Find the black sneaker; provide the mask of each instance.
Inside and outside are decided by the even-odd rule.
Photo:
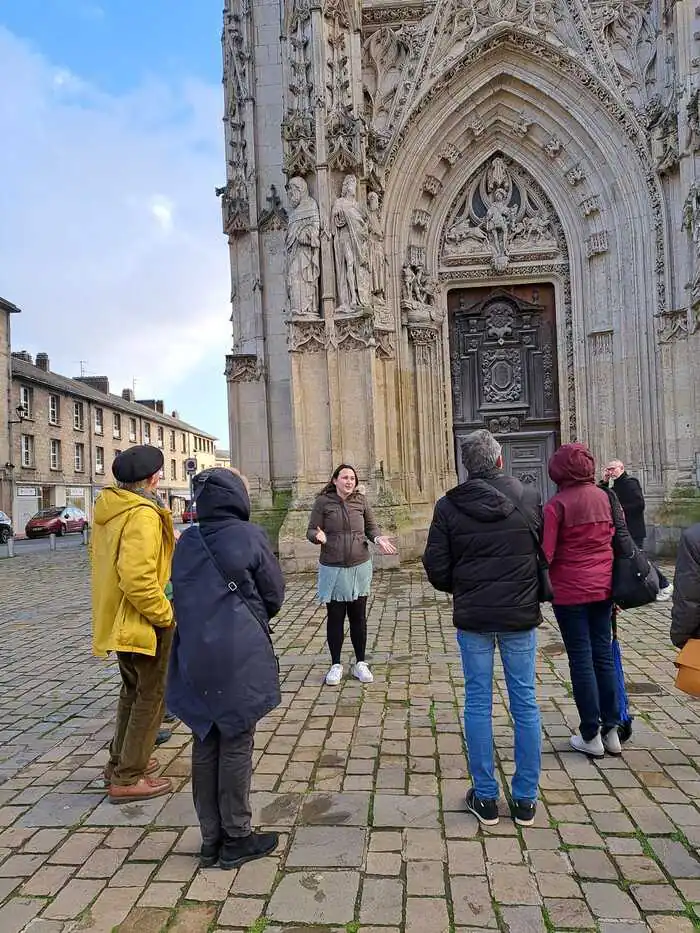
[[[466,801],[467,809],[476,816],[480,824],[487,826],[494,826],[498,824],[499,820],[497,800],[479,799],[476,794],[473,788],[466,794]]]
[[[220,846],[219,842],[214,844],[202,844],[199,856],[199,864],[200,868],[210,868],[216,865],[219,860]]]
[[[252,832],[248,836],[224,842],[219,854],[219,864],[220,868],[228,870],[240,867],[247,862],[266,856],[275,850],[279,842],[279,835],[273,832],[265,833]]]
[[[172,725],[179,723],[179,718],[174,714],[166,711],[166,712],[162,720],[163,724]]]
[[[536,812],[536,803],[525,801],[513,801],[511,812],[516,825],[523,827],[528,827],[534,824]]]

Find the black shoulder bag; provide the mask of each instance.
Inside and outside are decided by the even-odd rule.
[[[494,486],[495,489],[500,492],[508,499],[525,522],[530,533],[534,540],[536,548],[538,583],[538,599],[540,603],[548,602],[552,602],[553,598],[553,594],[549,574],[549,566],[544,553],[539,536],[528,515],[521,506],[519,502],[509,496],[501,490]]]
[[[608,497],[615,531],[612,544],[613,548],[613,587],[612,600],[621,609],[628,609],[640,607],[655,601],[659,591],[659,578],[656,569],[641,551],[634,545],[625,521],[622,507],[615,493],[609,489],[604,489]]]
[[[273,646],[271,635],[272,629],[269,623],[261,618],[247,599],[243,594],[241,589],[233,578],[225,573],[206,542],[200,529],[199,535],[203,548],[225,582],[227,587],[231,593],[236,594],[244,604],[250,613],[262,629],[271,645]],[[279,659],[275,653],[275,658],[279,672]]]

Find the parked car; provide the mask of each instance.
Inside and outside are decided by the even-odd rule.
[[[5,544],[13,535],[11,520],[9,516],[0,509],[0,544]]]
[[[196,508],[196,504],[188,505],[183,509],[182,516],[182,522],[184,523],[197,522]]]
[[[57,507],[41,510],[30,519],[25,528],[26,538],[33,538],[53,534],[60,536],[71,533],[81,533],[88,525],[87,518],[84,512],[76,507],[67,506],[65,507]]]

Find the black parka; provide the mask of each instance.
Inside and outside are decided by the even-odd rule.
[[[690,639],[700,637],[700,522],[685,530],[681,537],[678,551],[674,580],[671,634],[672,643],[680,648]]]
[[[423,561],[429,580],[435,588],[453,594],[454,626],[463,630],[500,633],[527,630],[537,626],[541,620],[538,592],[537,546],[526,520],[513,504],[514,499],[528,517],[533,528],[540,532],[542,523],[540,497],[532,487],[525,487],[517,480],[495,471],[487,477],[470,479],[450,490],[436,505]]]

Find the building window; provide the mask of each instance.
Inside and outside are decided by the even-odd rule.
[[[49,396],[49,424],[59,426],[60,418],[60,397],[53,394]]]
[[[136,442],[137,438],[137,423],[135,418],[129,418],[129,441]]]
[[[187,439],[185,434],[181,434],[181,447],[182,453],[187,453]]]
[[[188,477],[186,466],[186,465],[183,461],[182,466],[182,479],[183,481],[187,481]]]
[[[171,467],[170,476],[171,480],[177,480],[177,464],[176,460],[171,460]]]
[[[104,432],[103,408],[95,408],[95,433],[101,436]]]
[[[98,446],[96,449],[96,461],[95,459],[96,467],[96,473],[100,474],[104,474],[105,471],[104,466],[104,448]]]
[[[164,468],[161,468],[159,472],[159,478],[162,480],[166,479],[165,478],[165,473]]]
[[[34,437],[30,435],[23,435],[21,437],[21,459],[22,467],[30,468],[34,466],[35,459],[34,450]]]
[[[164,448],[164,430],[162,426],[157,426],[157,443],[160,448]]]
[[[75,446],[74,460],[75,472],[84,472],[84,443],[76,443]]]
[[[170,451],[175,451],[176,449],[176,436],[174,431],[170,431]]]
[[[21,385],[20,388],[20,404],[23,409],[23,414],[25,418],[29,419],[33,417],[33,391],[30,387]]]
[[[61,441],[56,439],[51,439],[50,444],[50,469],[54,471],[59,471],[61,468]]]
[[[149,423],[145,423],[143,427],[144,441],[145,444],[150,444],[151,440],[151,427]]]
[[[121,415],[118,413],[113,413],[113,437],[117,439],[121,439]]]
[[[74,428],[77,430],[84,430],[84,406],[82,402],[74,401]]]

